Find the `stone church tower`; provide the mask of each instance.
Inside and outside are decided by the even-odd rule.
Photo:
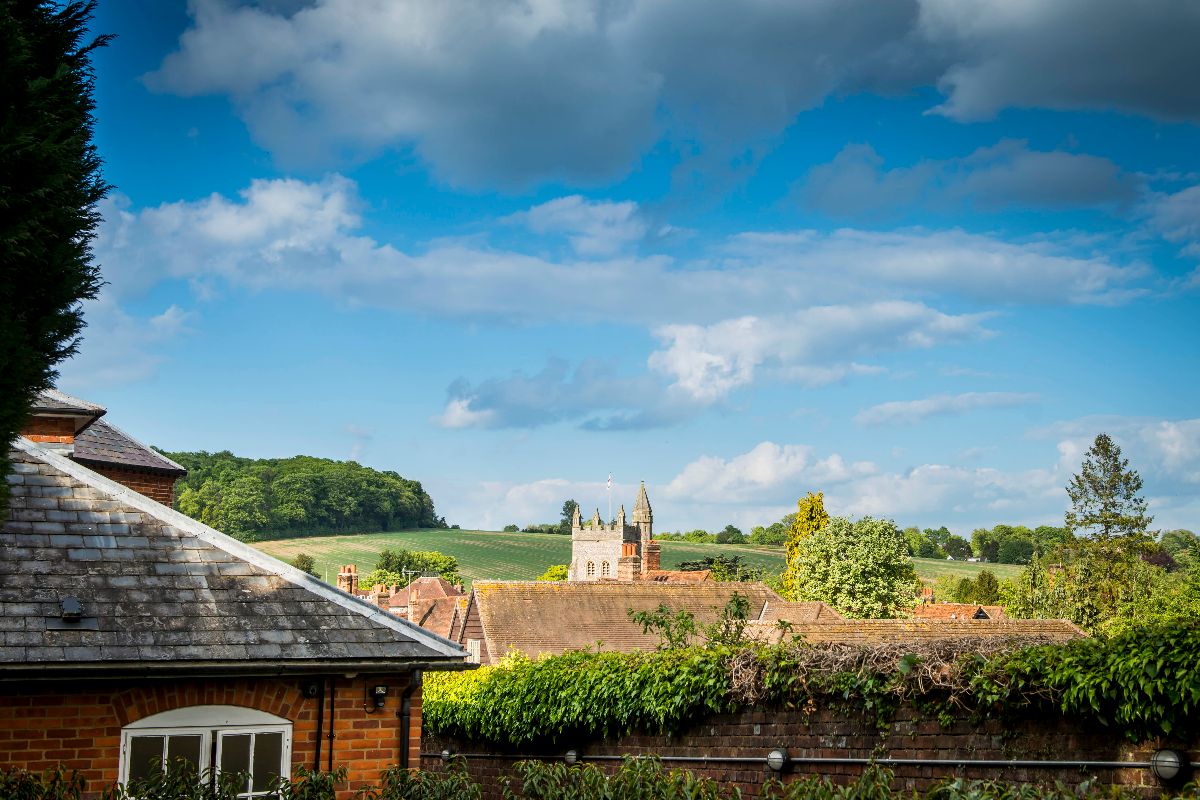
[[[653,514],[643,482],[640,487],[631,518],[627,518],[625,508],[622,504],[615,522],[607,524],[601,520],[598,509],[590,520],[583,522],[577,507],[572,520],[572,557],[567,580],[574,581],[620,580],[625,581],[643,580],[660,569],[660,545],[652,540]]]

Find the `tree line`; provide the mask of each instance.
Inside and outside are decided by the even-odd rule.
[[[186,468],[189,474],[176,485],[176,510],[244,541],[332,533],[360,533],[412,528],[445,528],[445,520],[436,515],[433,502],[418,481],[407,479],[392,471],[378,471],[352,462],[302,456],[279,459],[252,459],[235,456],[230,452],[163,452]]]

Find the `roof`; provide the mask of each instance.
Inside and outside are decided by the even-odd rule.
[[[106,409],[102,406],[79,399],[54,389],[48,389],[41,392],[34,402],[32,408],[35,413],[40,412],[59,413],[69,415],[84,415],[98,417],[106,414]]]
[[[768,641],[778,641],[786,635],[801,635],[809,643],[827,643],[874,644],[910,642],[916,640],[926,640],[972,638],[999,638],[1020,640],[1063,642],[1088,635],[1069,620],[1014,620],[864,619],[847,620],[794,624],[787,633],[771,623],[754,623],[752,636]]]
[[[659,583],[685,583],[689,584],[702,583],[709,581],[711,574],[711,570],[704,569],[691,571],[677,570],[645,570],[641,580]]]
[[[680,585],[639,582],[581,582],[547,581],[529,582],[475,581],[470,602],[477,607],[489,655],[494,661],[513,649],[532,657],[602,644],[603,649],[627,652],[655,649],[661,642],[656,633],[644,633],[641,626],[630,620],[628,610],[649,611],[664,603],[674,611],[687,610],[702,624],[713,623],[736,591],[750,600],[750,619],[758,618],[767,602],[780,602],[780,597],[763,583],[707,583]]]
[[[10,513],[0,529],[0,677],[49,676],[74,673],[244,673],[318,670],[384,671],[410,666],[455,668],[467,655],[459,646],[336,589],[292,567],[21,437],[13,444]],[[82,621],[65,622],[60,602],[65,597],[77,597],[84,606]]]
[[[465,600],[465,596],[459,595],[419,601],[413,606],[409,606],[409,620],[414,623],[442,637],[449,637],[457,607],[460,600]]]
[[[913,617],[920,619],[940,619],[967,620],[975,618],[982,611],[988,619],[996,620],[1005,618],[1003,607],[998,605],[984,605],[964,603],[923,603],[913,608]]]
[[[823,602],[804,601],[800,602],[777,601],[767,603],[763,609],[757,621],[771,623],[783,621],[793,624],[823,623],[844,618],[837,610]]]
[[[123,466],[179,475],[186,475],[186,468],[138,441],[115,426],[103,420],[98,420],[76,436],[73,458],[77,461],[100,464]]]
[[[464,594],[460,589],[440,576],[422,576],[412,581],[392,597],[392,604],[396,605],[398,600],[400,605],[417,601],[457,596]]]

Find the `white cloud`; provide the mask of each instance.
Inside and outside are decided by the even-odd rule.
[[[1039,398],[1037,394],[1006,392],[969,392],[955,395],[941,394],[917,400],[885,402],[860,411],[854,418],[857,423],[868,426],[913,424],[927,418],[961,414],[981,409],[1013,408],[1037,402]]]
[[[495,417],[495,412],[491,410],[476,411],[471,406],[472,402],[471,398],[452,398],[447,404],[443,412],[435,417],[434,421],[443,428],[456,429],[474,427],[490,427]]]
[[[877,472],[875,465],[866,461],[849,463],[836,453],[823,459],[817,457],[813,448],[800,445],[781,445],[771,442],[762,442],[746,453],[727,459],[711,456],[703,456],[688,465],[665,486],[664,495],[671,500],[694,500],[706,503],[734,503],[758,500],[776,495],[781,487],[802,485],[823,486],[839,484]]]
[[[97,299],[81,304],[86,324],[76,355],[60,365],[59,388],[83,394],[98,387],[125,384],[150,377],[164,361],[163,349],[173,340],[188,333],[195,314],[173,305],[152,316],[142,317],[126,312],[115,300],[106,287]]]
[[[1002,0],[904,0],[882,6],[862,0],[813,0],[803,3],[746,2],[711,5],[698,14],[692,0],[549,0],[538,3],[394,0],[326,0],[277,8],[236,6],[217,0],[192,0],[193,23],[147,83],[152,88],[184,95],[229,95],[256,139],[285,163],[328,166],[390,149],[414,152],[440,176],[453,183],[510,186],[560,180],[607,180],[630,171],[641,155],[665,136],[729,156],[770,139],[831,94],[894,93],[937,84],[946,99],[935,111],[960,120],[985,119],[1005,107],[1117,110],[1170,119],[1198,119],[1200,106],[1188,77],[1200,70],[1195,41],[1200,30],[1200,14],[1191,3],[1165,0],[1148,8],[1119,0],[1043,3]]]
[[[1147,207],[1150,225],[1166,239],[1183,245],[1183,253],[1193,257],[1200,257],[1200,186],[1192,186],[1176,193],[1155,195],[1147,201]]]
[[[582,256],[608,256],[645,237],[647,224],[638,215],[638,204],[632,201],[618,202],[605,202],[591,201],[578,195],[572,195],[552,200],[515,215],[511,219],[523,223],[536,233],[561,233],[566,235],[575,251]]]
[[[1058,438],[1059,462],[1063,470],[1077,472],[1085,454],[1099,432],[1108,433],[1123,449],[1123,454],[1130,462],[1130,467],[1139,471],[1146,483],[1147,490],[1157,493],[1173,494],[1186,490],[1194,493],[1200,484],[1200,418],[1174,420],[1104,415],[1099,415],[1058,423],[1032,432],[1034,438]]]
[[[817,384],[852,374],[872,371],[849,360],[855,356],[896,349],[922,348],[977,339],[989,333],[982,325],[983,315],[946,315],[917,302],[892,301],[856,306],[827,306],[810,308],[789,316],[737,318],[708,325],[665,325],[654,333],[667,346],[651,354],[648,362],[651,368],[665,375],[697,401],[711,404],[735,389],[752,383],[763,368],[775,375]]]

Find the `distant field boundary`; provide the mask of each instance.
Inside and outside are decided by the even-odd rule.
[[[354,563],[361,574],[372,570],[382,549],[435,550],[459,559],[463,576],[468,582],[489,579],[531,580],[539,576],[551,565],[569,563],[571,537],[549,534],[447,529],[413,529],[388,532],[281,538],[251,542],[253,546],[274,557],[289,561],[302,552],[314,557],[318,576],[333,582],[340,565]],[[662,541],[663,568],[675,568],[681,561],[695,560],[719,554],[740,555],[745,564],[775,573],[783,570],[783,548],[754,545],[707,544],[671,541]],[[1016,575],[1023,567],[1014,565],[912,558],[918,576],[929,583],[944,575],[972,578],[986,568],[1002,579]]]

